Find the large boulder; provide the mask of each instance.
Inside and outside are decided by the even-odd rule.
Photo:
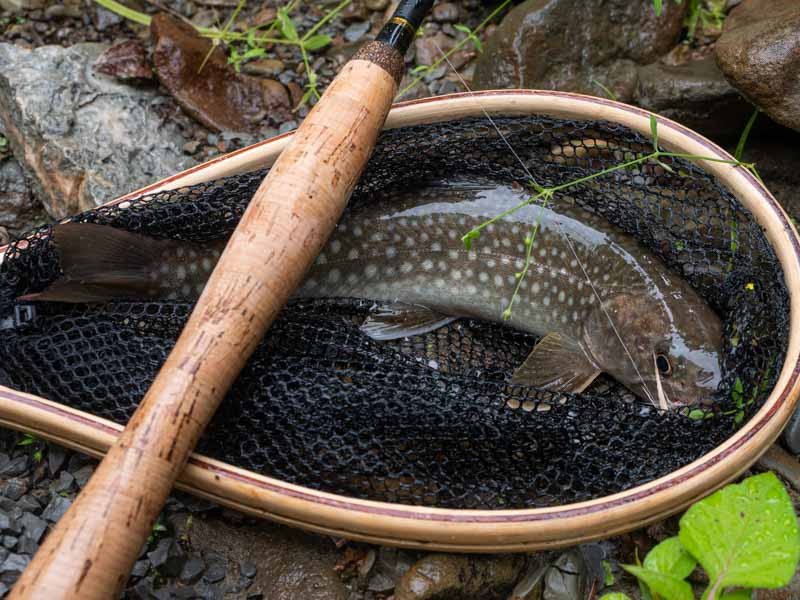
[[[777,122],[800,131],[800,2],[796,0],[745,0],[730,12],[725,22],[723,32],[716,45],[715,52],[717,62],[727,78],[739,91]]]
[[[536,88],[602,94],[599,83],[607,87],[622,101],[632,100],[637,80],[636,64],[649,64],[670,50],[679,37],[686,3],[664,2],[664,10],[660,18],[655,15],[651,0],[527,0],[509,12],[490,40],[476,67],[474,85],[480,89],[505,88]]]
[[[10,44],[0,44],[0,120],[16,157],[32,178],[35,192],[52,218],[61,218],[90,208],[191,166],[193,162],[182,153],[183,139],[177,127],[165,121],[158,107],[164,100],[154,88],[139,88],[121,84],[108,76],[94,73],[91,65],[108,46],[100,44],[81,44],[67,48],[49,45],[29,51]]]

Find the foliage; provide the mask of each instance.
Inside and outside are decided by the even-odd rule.
[[[653,139],[653,151],[647,154],[637,154],[629,153],[625,156],[630,159],[625,162],[567,182],[550,187],[542,187],[534,181],[528,182],[538,192],[519,204],[497,215],[473,228],[462,236],[461,241],[468,251],[479,238],[483,229],[529,205],[534,204],[541,205],[543,211],[556,193],[617,171],[630,169],[645,163],[655,163],[668,172],[674,172],[673,168],[661,159],[674,158],[724,163],[744,168],[758,176],[755,164],[712,157],[662,151],[658,144],[658,122],[655,116],[651,114],[650,119],[651,134]],[[515,274],[517,285],[506,308],[503,312],[503,319],[508,320],[511,316],[513,306],[518,297],[522,281],[529,271],[531,260],[531,247],[539,225],[538,218],[534,228],[525,238],[526,254],[523,269]]]
[[[720,30],[725,17],[726,5],[726,0],[688,0],[688,9],[684,24],[687,30],[686,36],[689,41],[694,40],[698,24],[701,24],[704,30]],[[657,16],[661,15],[663,11],[664,0],[652,0],[654,9]],[[676,4],[681,4],[685,0],[675,0]]]
[[[430,65],[418,65],[411,70],[411,74],[416,76],[411,82],[398,92],[396,99],[402,99],[408,92],[419,84],[427,75],[438,68],[443,62],[448,61],[453,54],[459,51],[470,42],[479,53],[483,51],[483,47],[478,35],[491,21],[511,4],[511,0],[504,0],[501,4],[494,9],[481,23],[472,30],[463,24],[454,25],[455,29],[467,35],[455,44],[453,48],[443,53],[441,57],[436,60]]]
[[[800,541],[797,519],[788,493],[776,476],[768,472],[748,478],[739,484],[732,484],[693,505],[681,518],[679,536],[668,538],[652,549],[641,566],[624,564],[624,569],[638,578],[647,596],[655,600],[694,600],[694,593],[686,579],[699,562],[708,575],[709,583],[702,600],[749,600],[753,588],[778,588],[787,585],[794,575],[800,555]],[[605,594],[601,600],[630,600],[623,593]]]

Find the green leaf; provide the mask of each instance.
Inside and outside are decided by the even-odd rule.
[[[662,14],[663,8],[663,0],[653,0],[653,4],[656,16],[660,16]]]
[[[659,149],[658,146],[658,129],[657,131],[658,124],[655,115],[650,114],[650,125],[653,142],[654,149],[657,153]]]
[[[743,130],[738,141],[734,156],[737,161],[741,161],[744,149],[751,130],[760,111],[756,108],[750,117]]]
[[[0,135],[0,149],[4,148],[8,145],[8,141],[6,137],[2,135]]]
[[[752,589],[743,589],[732,592],[725,593],[721,596],[719,600],[752,600]]]
[[[290,41],[299,41],[299,37],[294,24],[288,14],[285,8],[280,8],[277,15],[280,30],[285,38]]]
[[[694,569],[697,562],[686,550],[681,543],[679,538],[675,536],[662,541],[649,552],[644,560],[643,567],[648,570],[674,576],[680,579],[685,579]]]
[[[474,35],[470,35],[469,38],[475,47],[478,52],[481,53],[483,52],[483,48],[482,43],[478,37]]]
[[[652,592],[666,599],[673,600],[694,600],[692,589],[689,583],[671,575],[666,574],[631,565],[623,565],[624,569],[646,583]]]
[[[307,51],[315,51],[323,48],[328,45],[332,42],[331,36],[323,34],[319,34],[312,37],[307,40],[305,40],[304,45]]]
[[[610,586],[615,583],[615,579],[612,570],[611,565],[608,560],[603,560],[602,564],[604,571],[604,586]]]
[[[602,596],[599,600],[632,600],[626,594],[618,592],[609,593]]]
[[[266,51],[262,48],[251,48],[242,55],[239,59],[241,61],[246,61],[255,58],[262,57],[266,56]]]
[[[37,438],[29,434],[25,434],[25,436],[18,442],[17,443],[18,446],[27,446],[32,444],[36,442]]]
[[[467,34],[470,35],[472,34],[472,30],[468,27],[462,24],[456,24],[452,27],[457,30]]]
[[[461,238],[463,244],[466,250],[471,250],[472,246],[474,240],[480,239],[480,232],[476,230],[471,230]]]
[[[724,588],[732,586],[775,588],[788,584],[794,574],[800,555],[800,542],[797,519],[788,493],[775,475],[770,472],[751,477],[737,485],[730,485],[692,506],[680,520],[680,542],[701,564],[709,575],[710,591],[720,593]]]

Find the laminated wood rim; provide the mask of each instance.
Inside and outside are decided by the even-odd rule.
[[[309,530],[366,541],[412,548],[488,552],[532,550],[559,547],[618,534],[674,514],[742,473],[775,441],[794,410],[800,390],[800,243],[791,221],[766,188],[748,170],[719,162],[696,161],[699,166],[719,179],[753,215],[763,229],[780,262],[790,296],[790,332],[786,358],[775,387],[758,413],[726,442],[682,468],[646,484],[594,500],[546,508],[509,510],[472,510],[440,509],[363,500],[321,492],[265,477],[194,453],[176,485],[180,488],[245,512]],[[392,128],[491,115],[545,115],[559,118],[613,121],[649,136],[651,112],[605,99],[566,93],[534,90],[508,90],[449,95],[396,104],[387,119],[386,128]],[[0,423],[97,456],[105,452],[122,429],[120,425],[31,395],[0,386]],[[271,165],[293,134],[288,133],[206,162],[110,202],[118,205],[144,194],[186,186]],[[670,120],[657,116],[660,146],[673,151],[731,160],[731,156],[704,137]]]

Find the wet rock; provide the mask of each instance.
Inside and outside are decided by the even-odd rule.
[[[192,27],[162,12],[152,18],[151,31],[154,44],[153,61],[159,80],[188,114],[216,132],[225,130],[241,132],[253,131],[267,117],[277,122],[290,117],[288,93],[284,89],[282,95],[276,93],[274,86],[279,84],[236,73],[228,63],[225,53],[220,47],[215,47],[209,55],[212,45],[210,40],[199,36]],[[197,72],[205,60],[201,73]]]
[[[354,23],[348,26],[344,32],[344,36],[345,40],[352,43],[360,41],[367,33],[371,27],[371,23],[368,21]]]
[[[259,566],[251,588],[254,592],[262,592],[264,597],[270,600],[293,600],[300,597],[306,600],[344,600],[347,596],[344,587],[334,569],[337,556],[334,546],[323,538],[269,523],[260,523],[256,526],[233,526],[217,518],[211,517],[207,519],[196,519],[188,533],[189,541],[194,547],[212,547],[230,562],[250,561]]]
[[[89,67],[106,47],[99,44],[81,44],[67,48],[47,46],[28,51],[9,44],[0,44],[0,119],[17,157],[35,182],[35,190],[51,217],[60,218],[85,210],[192,165],[179,151],[183,141],[176,126],[164,122],[154,108],[158,96],[151,90],[142,90],[115,82],[106,76],[93,73]]]
[[[632,97],[636,80],[636,64],[648,64],[667,52],[674,44],[680,33],[686,3],[665,2],[662,16],[656,17],[650,0],[528,0],[509,12],[488,42],[476,65],[474,84],[476,88],[538,88],[598,94],[597,81],[611,89],[620,100],[627,101]]]
[[[95,71],[123,80],[139,80],[154,79],[154,74],[143,46],[138,40],[130,40],[111,47],[98,57],[94,64]]]
[[[437,598],[482,600],[492,598],[501,598],[510,592],[525,565],[525,557],[518,555],[484,556],[466,555],[431,554],[418,561],[398,582],[394,594],[396,600],[432,600]]]
[[[25,178],[23,169],[17,160],[11,158],[4,160],[0,160],[0,226],[4,227],[15,233],[20,233],[42,220],[43,208],[41,204],[34,199],[33,194]]]
[[[454,23],[458,21],[459,17],[459,9],[457,4],[448,2],[445,2],[435,5],[432,11],[432,17],[434,21],[445,23]]]
[[[455,46],[456,41],[450,37],[441,32],[437,32],[434,36],[430,36],[419,38],[415,40],[416,56],[416,60],[419,65],[425,65],[430,66]]]
[[[659,62],[640,68],[635,101],[640,105],[715,138],[731,135],[738,136],[753,109],[727,81],[711,56],[679,65],[665,65]]]
[[[42,517],[51,522],[56,522],[61,518],[71,505],[72,501],[70,499],[62,497],[63,496],[54,495],[51,501],[42,513]]]
[[[717,62],[727,78],[739,91],[777,122],[800,132],[800,4],[794,0],[747,0],[732,10],[725,21],[722,35],[716,43],[715,54]]]

